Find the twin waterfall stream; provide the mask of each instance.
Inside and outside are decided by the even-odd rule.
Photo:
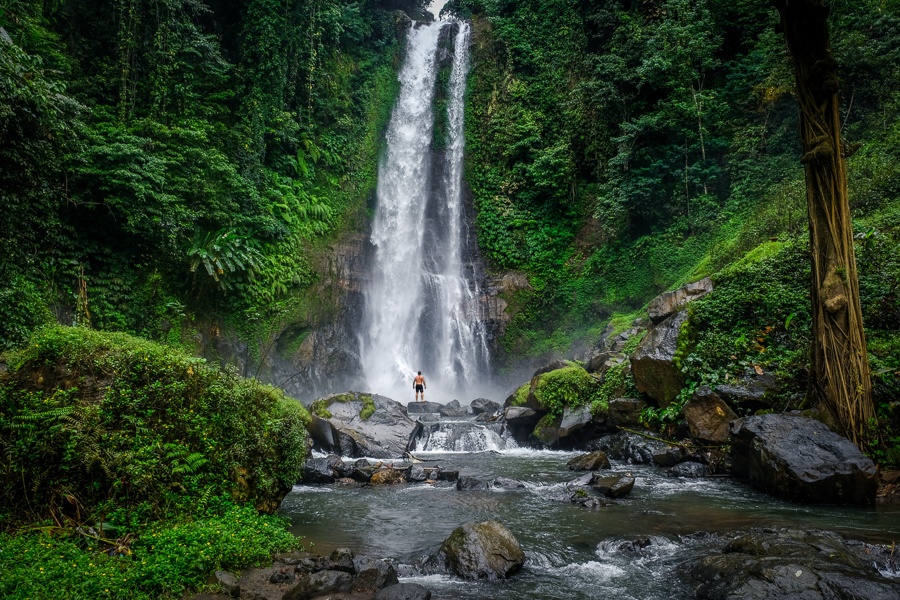
[[[365,293],[365,308],[360,337],[361,360],[369,390],[398,400],[410,397],[412,377],[422,370],[430,390],[429,400],[446,401],[458,397],[464,400],[487,375],[489,358],[485,327],[479,311],[477,278],[470,260],[475,245],[464,218],[462,178],[464,143],[464,95],[468,67],[469,25],[463,21],[413,25],[409,32],[405,61],[399,75],[401,89],[388,126],[386,151],[379,168],[376,211],[371,236],[374,252],[371,281]],[[447,51],[453,51],[447,89],[440,89],[439,73]],[[446,94],[446,115],[436,114],[437,95]],[[434,126],[438,120],[446,122],[446,132]]]

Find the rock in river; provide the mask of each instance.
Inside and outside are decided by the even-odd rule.
[[[683,310],[658,324],[641,342],[631,359],[632,371],[638,391],[643,393],[657,401],[660,407],[664,408],[676,398],[682,387],[682,375],[674,361],[680,330],[687,317],[687,311]]]
[[[736,476],[747,478],[754,487],[786,500],[797,502],[829,504],[873,504],[878,487],[877,470],[872,460],[864,456],[851,441],[831,431],[819,421],[799,416],[768,414],[749,417],[734,422],[732,450],[733,472]]]
[[[570,470],[581,471],[593,471],[599,469],[610,469],[610,463],[605,453],[601,451],[598,451],[587,454],[580,455],[568,461],[567,465]]]
[[[507,578],[514,573],[524,564],[525,555],[518,542],[510,531],[500,523],[495,521],[465,524],[457,528],[444,542],[431,562],[464,579],[483,579],[494,580]]]
[[[308,428],[316,449],[351,457],[393,458],[402,456],[407,449],[410,437],[416,426],[415,421],[411,420],[401,404],[383,396],[353,392],[325,397],[314,402],[311,408],[312,418]]]
[[[900,583],[886,579],[871,565],[871,558],[861,561],[836,534],[825,532],[810,532],[790,530],[752,532],[734,539],[719,553],[706,556],[691,562],[681,574],[695,590],[696,597],[705,600],[760,600],[779,599],[828,600],[837,599],[894,600],[900,597]]]

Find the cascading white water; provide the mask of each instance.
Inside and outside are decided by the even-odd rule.
[[[477,301],[479,293],[473,267],[466,267],[467,232],[464,221],[462,189],[464,98],[468,60],[469,24],[456,23],[453,57],[447,91],[447,130],[446,149],[439,154],[433,153],[434,114],[439,42],[455,24],[440,22],[427,25],[413,24],[409,33],[406,58],[399,75],[401,87],[387,132],[387,150],[379,169],[376,212],[370,237],[374,248],[371,282],[365,292],[365,311],[360,335],[361,361],[371,391],[402,401],[412,396],[412,378],[418,370],[426,376],[428,400],[444,401],[476,393],[486,374],[489,355],[486,336]],[[441,184],[432,186],[433,177]]]

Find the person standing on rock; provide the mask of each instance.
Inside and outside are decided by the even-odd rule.
[[[418,375],[414,378],[413,385],[416,396],[416,402],[419,402],[419,396],[421,393],[421,402],[425,402],[424,397],[424,391],[426,387],[425,379],[422,375],[422,371],[418,371]]]

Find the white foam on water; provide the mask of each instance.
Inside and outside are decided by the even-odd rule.
[[[321,486],[307,485],[294,485],[292,488],[292,492],[295,493],[314,494],[315,493],[334,493],[334,488]]]

